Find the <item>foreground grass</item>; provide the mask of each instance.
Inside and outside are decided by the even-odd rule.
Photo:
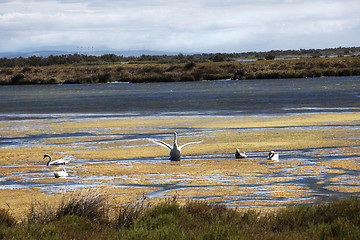
[[[146,202],[146,198],[117,208],[110,203],[109,197],[89,191],[64,197],[63,201],[57,206],[41,203],[32,204],[26,218],[21,223],[17,223],[8,210],[0,210],[0,239],[360,239],[360,200],[356,198],[345,199],[322,204],[290,206],[275,213],[262,214],[250,209],[242,211],[225,207],[221,205],[212,205],[202,201],[188,201],[185,205],[180,205],[175,198],[166,200],[154,206]]]

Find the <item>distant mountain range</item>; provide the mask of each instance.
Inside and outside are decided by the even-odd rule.
[[[105,54],[113,54],[126,57],[134,56],[137,57],[143,55],[177,55],[180,53],[178,52],[154,51],[152,50],[102,50],[94,51],[86,49],[85,50],[73,51],[67,51],[45,50],[31,51],[23,50],[25,51],[4,52],[0,53],[0,58],[13,58],[22,57],[27,58],[32,56],[43,57],[47,57],[51,55],[60,55],[79,54],[92,55],[97,56],[101,56]]]

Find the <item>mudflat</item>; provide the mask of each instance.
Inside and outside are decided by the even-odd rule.
[[[40,201],[55,202],[60,200],[63,194],[84,189],[97,189],[109,195],[120,204],[136,200],[144,193],[150,201],[155,202],[166,197],[176,196],[179,200],[197,199],[224,204],[233,207],[251,207],[263,210],[281,207],[291,204],[310,202],[332,197],[339,198],[360,194],[360,112],[337,113],[296,114],[279,116],[185,117],[148,117],[80,119],[66,121],[58,119],[9,121],[0,121],[0,134],[5,145],[0,150],[0,208],[8,208],[16,216],[21,217],[33,202]],[[193,145],[182,149],[182,159],[178,162],[170,162],[168,150],[152,143],[149,138],[160,139],[172,145],[174,131],[178,132],[180,145],[187,142],[205,140],[200,144]],[[70,160],[70,165],[65,168],[70,175],[66,178],[54,178],[53,171],[57,171],[63,167],[48,167],[42,157],[45,153],[50,154],[54,159],[65,158]],[[278,162],[267,160],[267,155],[271,149],[281,154]],[[237,148],[247,153],[248,157],[244,159],[235,159],[234,153]]]

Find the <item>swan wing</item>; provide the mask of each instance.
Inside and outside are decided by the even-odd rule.
[[[179,147],[179,149],[183,149],[181,148],[191,145],[197,144],[203,142],[203,140],[202,140],[198,142],[191,142],[184,144]]]
[[[168,149],[172,150],[172,146],[160,140],[154,139],[148,139],[149,141],[153,141],[152,142],[164,147],[168,148]]]
[[[58,160],[53,161],[49,164],[52,165],[65,165],[69,163],[69,160],[60,159]]]

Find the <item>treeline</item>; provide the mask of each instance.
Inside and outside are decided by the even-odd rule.
[[[156,55],[144,55],[137,57],[126,57],[113,54],[105,54],[101,56],[96,56],[79,54],[59,55],[51,55],[48,57],[43,57],[33,56],[26,58],[21,57],[15,58],[0,58],[0,67],[21,67],[30,66],[35,67],[57,65],[100,65],[110,63],[151,63],[167,64],[172,63],[201,62],[215,62],[232,61],[240,59],[244,60],[248,59],[255,60],[253,59],[261,60],[265,59],[270,60],[277,58],[289,58],[331,56],[336,56],[359,55],[360,49],[359,47],[344,48],[340,47],[339,48],[323,49],[316,49],[284,50],[273,50],[269,52],[257,52],[235,53],[217,53],[185,55],[181,53],[177,55],[164,55],[160,56]]]

